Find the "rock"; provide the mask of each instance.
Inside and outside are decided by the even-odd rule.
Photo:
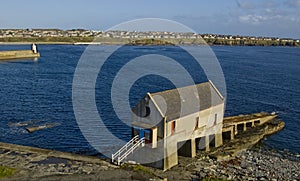
[[[51,166],[46,170],[49,172],[55,172],[56,170],[57,169],[53,166]]]
[[[88,167],[84,167],[83,166],[82,171],[88,174],[89,174],[94,170],[92,168]]]
[[[26,127],[26,129],[29,133],[33,133],[33,132],[45,129],[50,128],[57,126],[61,125],[59,124],[61,123],[52,123],[50,124],[43,125],[39,126],[36,126]]]
[[[108,170],[108,167],[106,166],[101,166],[102,169],[107,170]]]

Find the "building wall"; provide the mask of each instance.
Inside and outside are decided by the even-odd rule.
[[[153,127],[157,126],[157,135],[158,139],[163,138],[164,136],[164,123],[163,118],[161,114],[151,99],[150,98],[148,103],[147,103],[144,101],[140,101],[138,106],[140,107],[136,110],[139,112],[138,115],[132,115],[132,121],[134,122],[138,122],[145,123],[151,125],[153,125]],[[141,115],[146,115],[146,111],[145,113],[146,107],[149,107],[150,109],[150,113],[148,116],[144,117]],[[133,126],[139,126],[134,124],[133,122]],[[131,113],[134,114],[136,113]],[[140,116],[142,117],[139,117]]]
[[[209,109],[198,112],[181,118],[173,121],[166,122],[166,140],[164,148],[165,150],[164,168],[162,169],[166,170],[178,164],[178,159],[177,154],[178,156],[177,150],[184,152],[182,155],[194,157],[196,154],[196,143],[195,139],[200,137],[207,136],[208,142],[213,140],[209,140],[210,134],[217,137],[215,145],[220,146],[222,143],[220,135],[222,135],[222,131],[224,111],[224,103],[213,107]],[[175,122],[175,130],[172,134],[172,122],[176,121]],[[198,124],[196,124],[197,117],[199,117]],[[217,119],[215,122],[215,114],[217,114]]]
[[[224,103],[205,110],[183,117],[179,119],[175,120],[175,129],[172,134],[172,121],[165,123],[164,119],[152,100],[150,98],[148,104],[144,104],[139,106],[149,106],[150,110],[150,114],[145,118],[150,122],[157,127],[157,135],[158,139],[156,143],[148,147],[152,149],[151,154],[148,152],[141,152],[141,154],[135,154],[135,157],[139,157],[140,159],[144,159],[155,160],[150,155],[156,155],[156,157],[162,157],[162,162],[148,163],[151,165],[166,170],[178,164],[178,155],[177,151],[180,147],[179,142],[189,140],[191,144],[190,145],[186,150],[190,152],[193,156],[196,148],[195,142],[195,138],[204,137],[202,136],[210,135],[220,133],[222,134],[223,119],[224,113]],[[217,119],[215,122],[215,116],[217,114]],[[198,124],[195,123],[198,118]],[[164,140],[160,140],[160,138],[165,138]],[[137,119],[132,121],[138,121]]]
[[[150,113],[149,118],[151,121],[152,122],[156,123],[154,124],[157,125],[163,120],[163,118],[161,114],[157,108],[156,107],[152,100],[150,98],[149,103]],[[162,130],[163,132],[163,127],[161,131],[160,129],[159,132],[163,133]]]
[[[187,140],[193,138],[202,137],[208,135],[216,134],[218,133],[222,133],[222,129],[224,112],[224,104],[222,104],[217,106],[186,116],[179,119],[175,120],[175,131],[176,132],[172,133],[172,127],[173,121],[169,121],[167,124],[166,133],[167,137],[170,136],[181,135],[179,136],[178,137],[178,141],[182,141]],[[215,115],[217,115],[217,119],[215,122]],[[196,123],[197,119],[198,121],[198,126]]]

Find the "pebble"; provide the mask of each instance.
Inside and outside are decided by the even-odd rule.
[[[272,150],[268,148],[263,148],[263,147],[258,150],[248,150],[244,152],[240,155],[230,161],[223,161],[217,162],[206,157],[203,157],[203,159],[197,162],[207,162],[211,165],[208,165],[205,170],[202,169],[198,170],[198,175],[200,176],[200,180],[205,175],[211,175],[217,178],[225,178],[229,180],[270,180],[274,181],[279,180],[299,180],[300,158],[291,154],[286,154],[282,152],[276,150]],[[214,165],[214,167],[211,166]]]

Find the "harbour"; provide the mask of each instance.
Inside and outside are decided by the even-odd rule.
[[[1,64],[1,77],[9,77],[1,80],[2,87],[1,94],[6,103],[1,106],[2,113],[0,121],[2,126],[0,128],[1,132],[0,141],[8,143],[58,151],[79,154],[83,156],[93,155],[101,158],[103,156],[93,149],[80,133],[73,114],[71,92],[67,90],[71,89],[72,77],[78,60],[86,46],[60,45],[40,45],[39,49],[43,54],[37,63],[23,61]],[[285,129],[269,137],[264,136],[262,150],[269,148],[286,153],[298,153],[297,140],[297,122],[299,115],[297,108],[297,87],[299,79],[297,72],[297,65],[295,61],[298,54],[297,49],[290,48],[260,47],[212,47],[219,59],[228,83],[228,98],[225,113],[225,117],[250,114],[261,111],[276,112],[285,123]],[[155,78],[148,81],[148,86],[141,84],[132,90],[134,95],[132,99],[133,105],[145,95],[144,88],[151,92],[163,91],[173,87],[161,80]],[[115,124],[114,132],[127,141],[131,136],[131,130]],[[238,124],[230,123],[239,133],[243,133],[246,124],[246,131],[251,129],[257,117],[254,116],[253,121]],[[225,162],[219,162],[214,159],[221,156],[214,152],[214,147],[210,147],[212,154],[209,158],[203,158],[205,162],[211,159],[213,164],[228,163],[225,155],[221,155]],[[25,129],[29,126],[37,127],[57,122],[57,126],[39,130],[30,133]],[[116,150],[123,145],[117,145],[109,146],[109,140],[105,140],[105,134],[100,142],[103,146],[107,145],[108,149]],[[1,45],[0,49],[5,50],[13,48],[21,50],[26,49],[26,45],[11,45],[7,46]],[[152,51],[153,47],[133,47],[126,47],[131,50]],[[251,150],[250,151],[236,154],[238,158],[252,154],[262,154]],[[176,175],[176,169],[181,168],[176,166],[167,172]],[[86,172],[92,178],[98,171]],[[159,178],[164,179],[164,173],[159,171],[153,172],[161,174]],[[187,158],[179,157],[179,163],[185,160],[192,161]],[[174,47],[166,47],[164,51],[172,51]],[[292,56],[282,62],[284,55]],[[278,59],[274,56],[286,51]],[[285,162],[292,165],[295,163],[287,160]],[[264,153],[263,158],[271,158]],[[280,76],[285,70],[285,77]],[[155,86],[158,82],[162,87]],[[244,59],[234,58],[244,56]],[[98,88],[95,95],[100,93]],[[233,139],[239,138],[236,134]],[[203,159],[200,155],[195,157]],[[290,81],[283,81],[282,78],[286,79]],[[54,52],[61,56],[55,56]],[[27,121],[29,120],[40,120],[38,121]],[[127,166],[134,169],[134,166]],[[265,61],[262,65],[260,61]],[[286,90],[290,90],[287,95]],[[127,119],[130,120],[130,114]],[[196,164],[205,164],[201,162]],[[40,167],[36,165],[35,169]],[[252,52],[260,52],[255,54]]]

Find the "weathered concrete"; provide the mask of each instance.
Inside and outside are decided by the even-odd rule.
[[[269,135],[273,134],[283,129],[285,125],[285,123],[284,122],[279,120],[274,119],[267,122],[262,125],[252,128],[251,128],[244,132],[242,132],[235,136],[235,139],[231,140],[232,141],[227,142],[220,147],[211,150],[210,155],[218,159],[219,160],[225,160],[230,159],[235,156],[241,151],[248,149],[252,147],[266,136]]]
[[[209,145],[210,142],[208,134],[206,137],[205,135],[205,139],[206,151],[210,151],[210,143]]]
[[[163,170],[166,170],[178,164],[177,144],[177,139],[176,141],[175,137],[169,137],[165,140],[164,145],[164,166]]]
[[[0,60],[6,60],[19,59],[34,58],[38,58],[40,57],[40,53],[35,53],[31,50],[17,50],[15,51],[0,51]]]
[[[222,133],[217,133],[215,136],[215,147],[218,147],[224,144],[223,143]]]
[[[251,127],[259,126],[264,124],[272,120],[278,116],[279,115],[275,114],[262,112],[260,113],[251,114],[245,115],[233,116],[224,118],[222,131],[224,132],[231,131],[231,134],[237,135],[239,132],[238,128],[239,126],[241,127],[242,125],[242,131],[247,131],[247,124],[251,124]],[[233,128],[233,129],[231,128],[232,126]]]

